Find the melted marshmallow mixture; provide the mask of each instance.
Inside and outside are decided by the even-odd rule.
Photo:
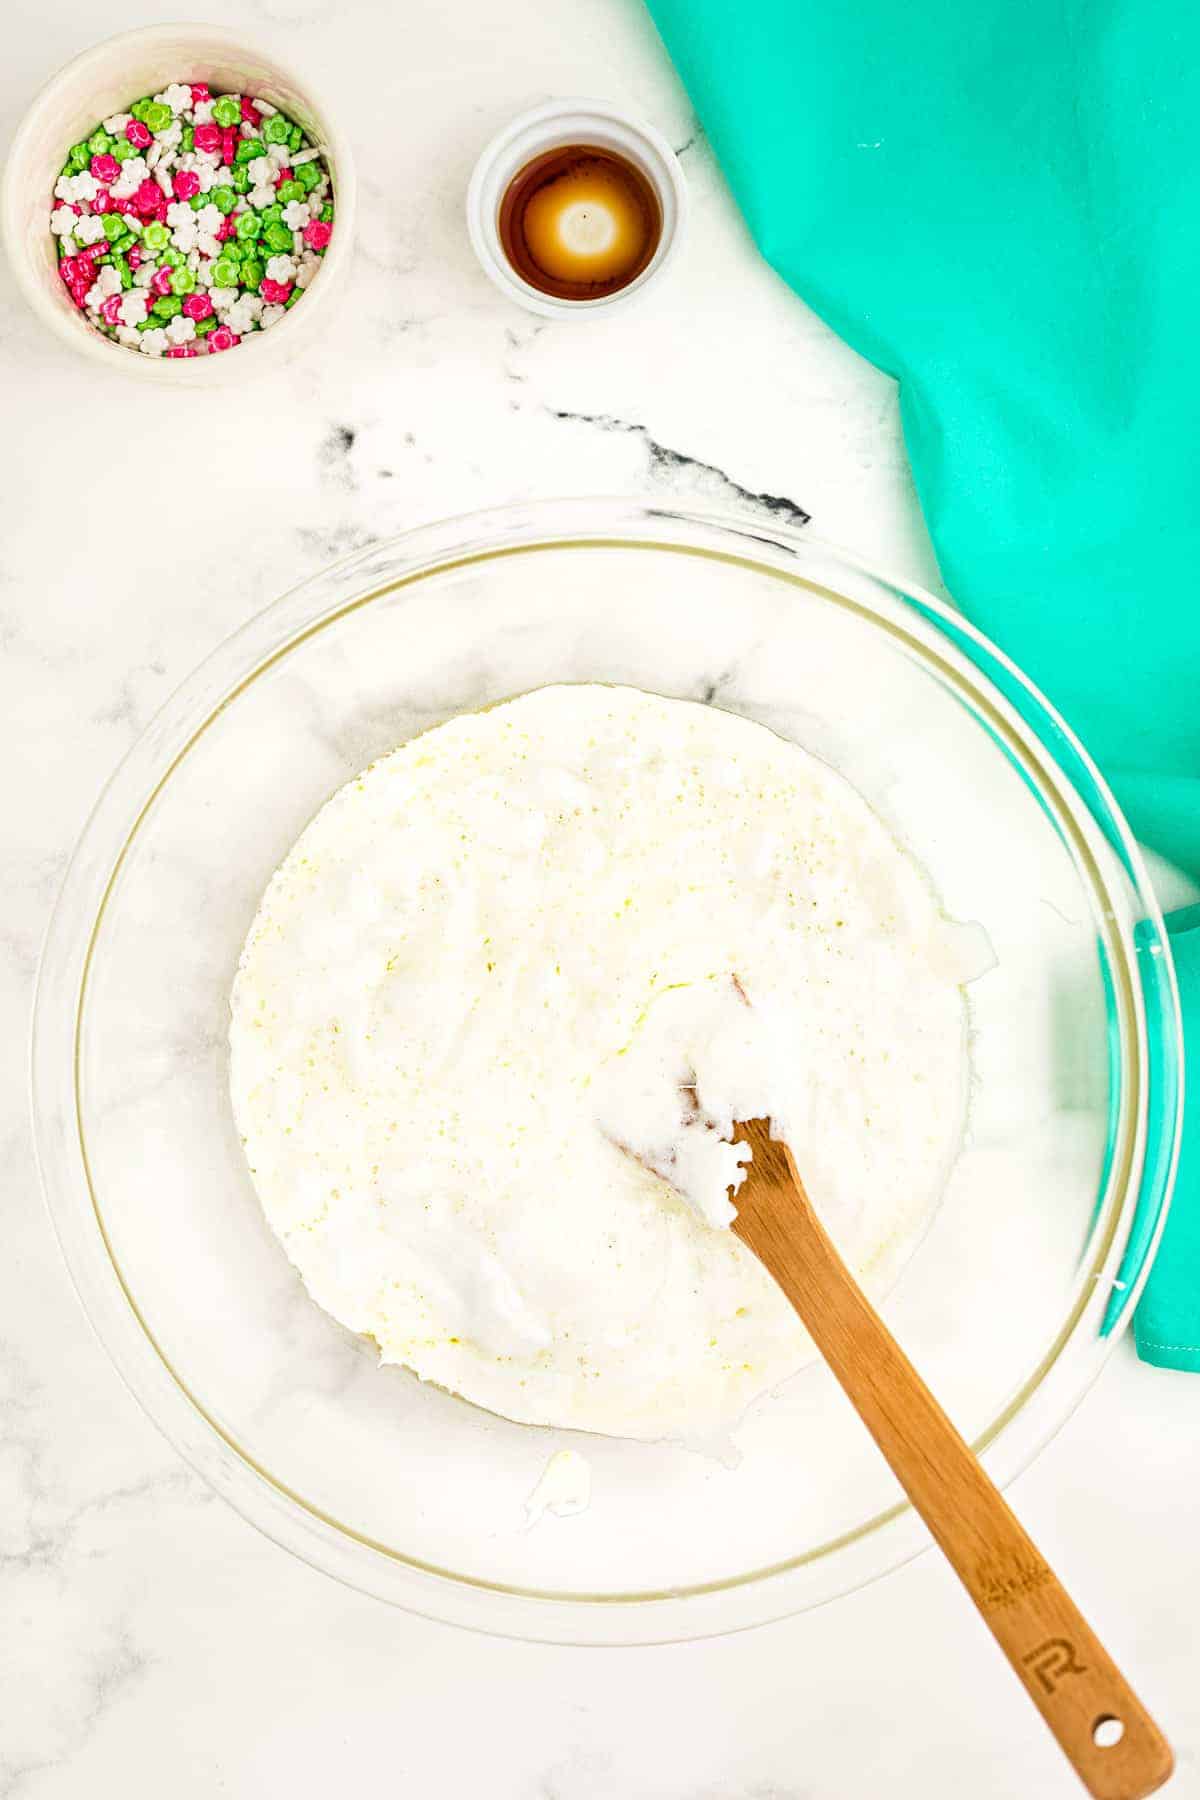
[[[792,1147],[814,1203],[868,1289],[877,1288],[932,1214],[963,1132],[969,1077],[963,981],[982,970],[978,934],[945,919],[922,872],[841,776],[765,728],[716,709],[620,688],[559,685],[445,724],[406,744],[344,787],[313,820],[268,887],[244,949],[232,997],[232,1094],[251,1172],[268,1219],[315,1300],[353,1331],[373,1337],[383,1357],[512,1419],[646,1438],[696,1438],[728,1427],[752,1400],[812,1356],[809,1340],[769,1277],[727,1229],[745,1147],[731,1143],[734,1120],[768,1113]]]

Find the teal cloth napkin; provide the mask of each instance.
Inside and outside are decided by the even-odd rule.
[[[649,0],[649,6],[765,258],[843,338],[900,381],[903,424],[918,490],[946,582],[958,602],[1050,695],[1097,758],[1139,836],[1200,879],[1200,215],[1200,4],[1192,0],[827,0]],[[1168,1366],[1200,1368],[1200,1137],[1196,1103],[1169,1225],[1138,1313],[1140,1354]],[[1200,1067],[1200,920],[1182,921],[1175,942]]]

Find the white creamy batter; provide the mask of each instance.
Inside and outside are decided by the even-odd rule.
[[[735,1119],[768,1112],[786,1133],[815,1203],[869,1290],[885,1281],[932,1212],[963,1132],[969,1078],[963,981],[980,970],[977,938],[944,918],[926,879],[853,788],[821,762],[760,726],[713,708],[618,688],[559,685],[445,724],[406,744],[344,787],[315,818],[270,883],[244,949],[232,997],[232,1096],[251,1171],[267,1217],[317,1302],[393,1361],[511,1418],[639,1437],[697,1437],[727,1427],[753,1398],[794,1371],[812,1351],[787,1302],[724,1224],[741,1153],[726,1140]]]

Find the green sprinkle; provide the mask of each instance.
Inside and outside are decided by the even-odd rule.
[[[218,326],[218,319],[212,314],[195,322],[195,331],[197,336],[203,337]]]
[[[194,148],[194,131],[192,126],[188,125],[183,127],[180,146],[181,153],[186,153],[191,152]]]
[[[261,230],[261,222],[257,214],[252,210],[248,210],[239,216],[236,223],[236,235],[238,239],[243,241],[257,238]]]
[[[242,262],[240,272],[242,284],[248,289],[257,290],[263,278],[265,272],[263,263],[254,257],[248,257]]]
[[[255,159],[263,154],[263,144],[261,139],[253,135],[240,139],[235,152],[235,164],[248,162]]]
[[[199,192],[192,196],[189,203],[192,210],[198,212],[207,202],[207,196]]]
[[[264,241],[267,247],[277,252],[291,252],[293,241],[291,230],[281,222],[269,224],[264,234]]]
[[[118,213],[108,213],[102,217],[102,224],[105,236],[110,243],[124,234],[123,216]]]
[[[300,149],[304,141],[301,129],[298,125],[292,124],[289,131],[288,140],[288,147],[293,155]]]
[[[147,247],[156,252],[162,250],[169,244],[170,238],[169,232],[165,225],[158,221],[153,221],[145,226],[143,237],[144,242]]]
[[[87,148],[91,155],[100,155],[109,153],[116,141],[102,128],[98,128],[87,141]]]
[[[143,320],[138,323],[136,328],[140,333],[160,326],[160,321],[154,317],[152,313]]]
[[[216,100],[213,110],[213,118],[218,125],[225,128],[238,124],[241,118],[240,99],[232,95],[223,95]]]
[[[131,289],[133,285],[133,274],[123,254],[114,255],[114,266],[118,272],[123,290]]]
[[[304,290],[298,287],[293,290],[285,304],[285,309],[289,309],[297,304],[303,295]]]
[[[186,260],[183,255],[172,247],[162,250],[161,261],[164,266],[174,269],[184,266]]]
[[[222,256],[235,264],[240,262],[247,253],[247,247],[235,237],[224,241],[222,248]]]
[[[278,197],[280,202],[285,204],[290,202],[303,200],[306,190],[298,179],[290,178],[281,184],[278,190]],[[301,165],[302,168],[308,165]]]
[[[170,107],[163,103],[151,101],[147,106],[143,118],[143,122],[152,133],[156,134],[167,129],[172,122],[173,116]]]
[[[334,218],[334,208],[332,203],[327,203],[321,208],[320,215],[321,222],[332,223]]]
[[[182,309],[182,300],[174,294],[160,296],[154,300],[151,310],[160,319],[166,320],[180,314]]]
[[[282,145],[288,143],[292,127],[291,122],[281,113],[277,113],[266,119],[263,129],[263,136],[268,144]]]
[[[282,205],[278,201],[259,211],[259,217],[264,228],[270,224],[282,221],[283,211]]]
[[[88,167],[90,160],[90,154],[86,142],[80,142],[72,146],[63,172],[70,174],[81,172]]]
[[[235,287],[238,282],[239,271],[237,263],[223,255],[212,264],[211,275],[213,285],[223,288]]]
[[[188,267],[184,265],[173,270],[170,279],[171,292],[176,295],[183,296],[195,291],[196,283],[194,275]]]
[[[294,182],[298,183],[302,191],[298,197],[302,198],[304,193],[311,191],[318,183],[320,179],[320,172],[318,162],[314,160],[300,165],[295,169],[293,178]]]
[[[123,137],[116,141],[111,153],[115,160],[119,163],[123,163],[138,153],[133,144]]]
[[[250,186],[250,179],[246,165],[240,163],[233,169],[233,187],[240,194],[245,194]]]
[[[233,188],[226,183],[212,189],[207,197],[225,217],[232,212],[237,202],[237,196]]]
[[[145,123],[145,115],[152,101],[147,97],[135,101],[130,108],[131,116],[141,122]]]

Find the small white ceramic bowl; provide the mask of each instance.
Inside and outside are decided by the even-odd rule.
[[[467,223],[472,245],[486,273],[500,290],[531,312],[545,316],[588,315],[626,303],[660,278],[681,241],[687,210],[687,190],[677,157],[661,132],[605,101],[569,99],[547,102],[519,116],[487,145],[475,167],[467,191]],[[591,300],[562,299],[543,293],[518,275],[502,249],[499,232],[499,211],[510,182],[530,161],[547,152],[569,144],[587,144],[611,150],[636,164],[654,188],[662,214],[662,236],[651,262],[631,283],[611,294]]]
[[[144,381],[210,385],[261,373],[290,358],[328,324],[332,307],[351,261],[357,185],[350,148],[309,82],[269,51],[213,24],[185,23],[132,30],[109,39],[82,53],[54,76],[34,99],[14,138],[0,191],[0,232],[19,286],[32,308],[57,336],[90,360]],[[331,174],[336,208],[335,230],[320,271],[302,301],[268,332],[252,334],[230,353],[169,360],[140,354],[103,336],[75,308],[58,273],[56,244],[49,227],[53,188],[72,144],[138,96],[160,90],[172,80],[207,81],[214,91],[244,92],[267,100],[293,117],[322,149]]]

